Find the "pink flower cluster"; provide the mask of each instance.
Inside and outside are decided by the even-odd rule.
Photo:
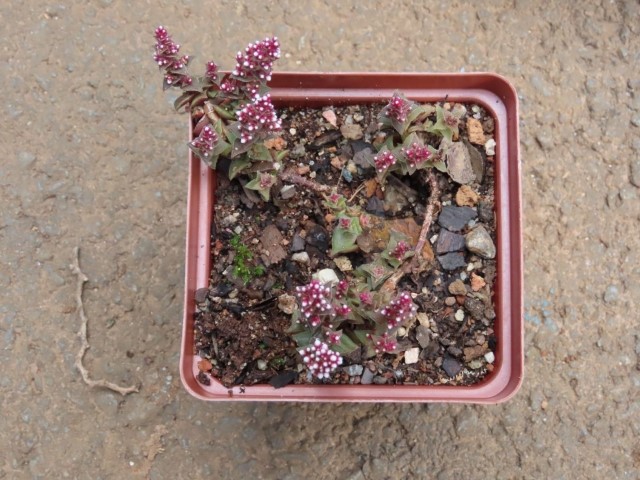
[[[281,129],[281,122],[278,118],[274,107],[271,101],[271,96],[267,94],[263,96],[256,96],[251,104],[247,104],[240,110],[236,112],[238,120],[240,123],[241,143],[251,142],[254,138],[258,138]]]
[[[337,299],[341,299],[345,297],[347,293],[349,286],[349,285],[348,281],[343,279],[339,281],[337,286],[336,289],[336,295],[335,295]]]
[[[371,305],[373,302],[373,294],[368,291],[364,291],[366,292],[362,292],[359,294],[359,298],[362,303],[367,305]]]
[[[330,288],[321,284],[316,280],[312,280],[308,285],[296,287],[296,293],[300,306],[300,310],[304,318],[310,326],[315,327],[320,325],[323,317],[334,315],[334,309],[330,302],[331,290]]]
[[[407,252],[409,251],[410,247],[408,243],[404,241],[399,241],[394,248],[390,253],[390,255],[398,260],[402,260]]]
[[[397,347],[397,341],[386,333],[381,336],[376,336],[368,335],[371,340],[372,340],[376,353],[390,353],[394,352]]]
[[[214,129],[210,125],[206,125],[200,133],[201,134],[189,143],[194,152],[201,158],[206,159],[210,155],[218,141],[218,136]]]
[[[342,356],[338,353],[330,349],[329,345],[317,339],[310,345],[298,351],[301,356],[304,363],[307,367],[311,374],[320,379],[329,378],[332,372],[336,370],[343,362]]]
[[[245,48],[244,52],[241,51],[236,54],[236,66],[232,73],[235,76],[251,82],[256,82],[263,83],[270,80],[274,61],[280,58],[280,45],[277,37],[267,38],[264,40],[251,43]]]
[[[233,93],[236,87],[236,81],[228,77],[224,79],[220,85],[220,89],[226,93]]]
[[[176,44],[163,26],[159,26],[155,31],[156,44],[155,47],[154,59],[160,68],[165,70],[165,83],[168,87],[173,86],[181,88],[192,84],[193,80],[184,70],[187,66],[190,60],[189,55],[179,56],[180,45]]]
[[[408,293],[405,292],[401,293],[386,306],[379,311],[387,323],[387,328],[391,329],[395,328],[405,321],[413,317],[416,313],[417,309]]]
[[[389,151],[384,151],[374,157],[375,167],[380,174],[396,163],[396,159],[394,155]]]
[[[351,228],[352,224],[352,218],[348,217],[342,217],[339,219],[338,226],[341,228],[347,230]]]
[[[427,160],[431,157],[431,153],[427,146],[420,145],[414,142],[408,149],[402,149],[402,151],[407,158],[407,162],[411,167],[415,167],[420,164]]]
[[[260,178],[259,183],[260,189],[268,189],[272,187],[275,183],[275,177],[272,175],[268,173],[260,173],[259,180]]]
[[[340,331],[326,331],[327,341],[331,344],[335,345],[339,344],[341,340],[342,332]]]
[[[213,82],[217,80],[218,67],[216,63],[212,61],[211,61],[206,64],[205,74],[205,78],[210,81]]]
[[[345,305],[340,305],[335,307],[335,311],[336,315],[340,316],[345,317],[350,314],[352,310],[348,305],[344,304]]]
[[[411,109],[411,102],[406,99],[402,97],[397,93],[395,93],[391,99],[388,104],[385,108],[385,112],[388,117],[396,120],[400,122],[404,122],[407,118],[407,116]]]

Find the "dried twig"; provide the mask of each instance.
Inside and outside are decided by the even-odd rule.
[[[430,187],[430,193],[425,213],[425,217],[422,226],[417,244],[415,248],[416,255],[414,255],[412,262],[414,266],[418,263],[419,259],[422,255],[422,251],[426,242],[429,229],[432,223],[436,208],[439,206],[439,201],[440,189],[438,185],[437,179],[432,169],[430,169],[427,179]]]
[[[88,277],[81,271],[79,263],[79,247],[75,247],[74,250],[75,263],[69,266],[78,279],[76,289],[76,294],[77,310],[82,323],[78,335],[81,340],[81,348],[76,356],[75,363],[76,368],[80,371],[84,383],[93,388],[105,388],[117,392],[124,396],[130,393],[138,392],[140,387],[136,386],[123,387],[107,381],[103,379],[97,380],[91,379],[88,371],[83,364],[83,359],[86,352],[90,347],[88,340],[87,331],[88,319],[84,311],[82,296],[84,283],[88,281]]]
[[[366,182],[362,182],[360,186],[359,186],[348,200],[347,203],[351,203],[357,195],[362,189],[366,187]]]
[[[318,193],[324,193],[329,191],[330,187],[326,185],[321,184],[297,174],[290,170],[286,170],[278,175],[283,182],[287,182],[305,187],[314,191]]]
[[[426,242],[429,230],[433,221],[436,210],[439,205],[440,190],[437,180],[432,168],[426,178],[430,188],[430,194],[427,203],[424,219],[416,246],[414,250],[415,253],[410,261],[406,261],[392,276],[387,279],[380,290],[391,292],[395,291],[397,284],[402,277],[411,271],[414,267],[418,266],[422,257],[423,249]]]

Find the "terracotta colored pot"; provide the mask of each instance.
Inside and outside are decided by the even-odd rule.
[[[496,315],[495,326],[497,341],[495,368],[483,381],[470,386],[356,385],[291,385],[278,389],[265,385],[227,388],[213,379],[209,387],[196,381],[198,356],[194,352],[194,319],[196,289],[208,287],[210,272],[210,239],[215,181],[215,172],[190,153],[187,223],[185,295],[180,372],[184,387],[195,397],[205,400],[368,402],[441,402],[496,403],[505,401],[514,395],[522,383],[523,371],[523,286],[518,115],[518,102],[515,90],[507,80],[495,74],[481,73],[439,74],[337,73],[279,73],[273,75],[271,96],[277,106],[317,106],[383,102],[398,89],[411,99],[424,102],[442,101],[445,97],[450,101],[476,103],[485,107],[495,118],[496,154],[495,158],[497,277],[495,288]]]

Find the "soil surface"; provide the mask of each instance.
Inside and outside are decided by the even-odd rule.
[[[115,479],[246,478],[292,480],[304,478],[357,480],[491,478],[639,479],[640,466],[640,339],[638,335],[640,240],[637,234],[640,206],[640,34],[638,1],[617,0],[560,2],[511,0],[494,2],[332,1],[214,2],[203,16],[201,2],[128,2],[116,0],[42,2],[2,2],[3,47],[0,51],[0,76],[3,86],[0,138],[4,156],[0,166],[0,399],[0,479]],[[526,366],[523,388],[510,402],[496,406],[442,405],[208,404],[190,397],[179,382],[178,367],[182,313],[188,119],[173,113],[152,60],[153,28],[164,24],[199,66],[211,58],[232,69],[235,53],[248,42],[276,33],[284,49],[277,70],[320,71],[495,71],[512,80],[519,94],[524,218]],[[93,377],[142,386],[139,393],[125,396],[86,387],[74,366],[80,323],[75,311],[76,278],[68,268],[79,244],[82,268],[89,278],[84,297],[91,346],[85,361]]]
[[[344,353],[343,364],[329,379],[320,380],[309,374],[297,351],[309,344],[308,339],[298,344],[293,334],[303,329],[292,322],[297,287],[308,284],[316,272],[328,268],[346,285],[355,285],[357,268],[379,257],[388,244],[393,230],[415,248],[431,193],[426,181],[427,169],[403,176],[397,171],[380,181],[373,162],[380,145],[398,133],[382,127],[377,118],[385,104],[281,110],[283,134],[264,142],[277,151],[290,151],[280,169],[294,171],[304,179],[330,188],[369,218],[357,240],[357,251],[331,254],[331,239],[337,229],[335,216],[326,204],[327,195],[282,180],[271,188],[271,202],[264,202],[257,194],[225,176],[229,159],[220,162],[213,221],[211,289],[198,292],[198,313],[195,319],[195,349],[203,359],[199,369],[218,378],[225,386],[292,383],[466,385],[478,382],[493,370],[497,341],[494,331],[495,307],[492,296],[496,273],[494,199],[494,120],[480,106],[440,102],[456,126],[454,139],[463,151],[462,162],[447,159],[450,173],[442,173],[431,167],[438,186],[434,219],[427,233],[428,243],[421,251],[422,264],[399,279],[398,292],[411,292],[417,313],[391,332],[391,340],[398,342],[394,352],[376,354],[356,338],[357,331],[374,332],[374,322],[358,317],[360,324],[333,318],[333,330],[355,341],[354,350]],[[444,161],[445,154],[438,150],[443,137],[422,132],[426,144],[435,148],[430,161]],[[436,122],[436,105],[424,104],[424,121]],[[481,235],[485,248],[471,252],[466,244]],[[326,326],[307,331],[324,342]],[[202,374],[199,378],[208,385],[209,379]],[[455,183],[463,174],[464,184]]]

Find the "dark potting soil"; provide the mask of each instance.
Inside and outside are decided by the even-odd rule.
[[[224,173],[218,176],[211,242],[212,259],[211,288],[196,293],[198,308],[195,318],[195,352],[201,357],[199,381],[206,384],[211,374],[226,386],[268,383],[278,387],[288,383],[467,385],[476,383],[492,371],[497,340],[494,331],[493,289],[496,273],[496,261],[490,257],[495,244],[494,193],[494,168],[491,141],[494,134],[494,120],[478,105],[444,104],[444,108],[462,111],[459,134],[472,159],[475,180],[464,186],[454,183],[446,173],[437,172],[442,207],[431,226],[425,251],[430,259],[427,269],[404,277],[397,286],[413,293],[419,314],[397,332],[400,353],[364,358],[360,349],[345,357],[343,366],[328,380],[321,381],[309,376],[297,352],[297,345],[286,331],[290,326],[294,287],[309,283],[312,274],[327,267],[339,274],[370,260],[367,254],[356,252],[332,258],[329,253],[333,220],[320,195],[301,187],[278,184],[272,188],[272,203],[265,203],[252,190],[244,189],[238,181],[229,181]],[[389,177],[384,190],[376,183],[371,158],[377,151],[374,145],[383,140],[376,118],[383,105],[358,105],[319,109],[281,110],[283,133],[281,139],[271,140],[270,147],[289,150],[283,166],[319,183],[333,187],[376,217],[376,228],[362,235],[363,249],[379,240],[380,231],[399,230],[410,237],[418,235],[430,190],[415,177]],[[478,238],[480,253],[470,252],[464,234],[481,231]],[[426,142],[435,146],[441,141],[435,136]],[[220,161],[219,169],[224,170],[228,162]]]

